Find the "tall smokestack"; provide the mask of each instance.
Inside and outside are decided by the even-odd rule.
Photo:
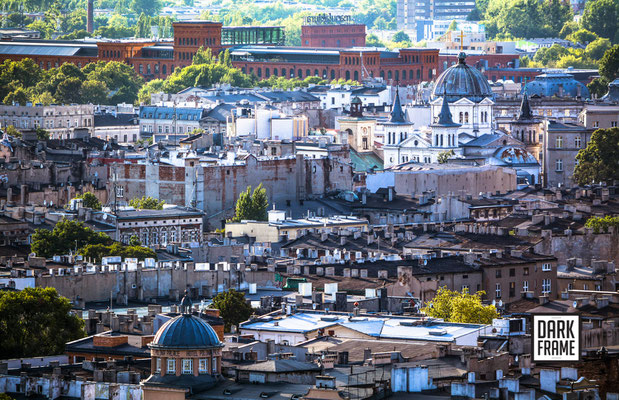
[[[93,33],[94,29],[94,0],[88,0],[87,7],[87,30],[89,33]]]

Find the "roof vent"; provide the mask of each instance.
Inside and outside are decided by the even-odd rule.
[[[429,329],[429,334],[435,336],[442,336],[447,334],[447,331],[444,329],[431,329],[430,331]]]
[[[326,315],[321,317],[321,321],[335,322],[340,318],[337,316]]]

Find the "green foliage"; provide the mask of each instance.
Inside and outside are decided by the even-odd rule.
[[[448,162],[449,159],[455,155],[455,154],[454,150],[447,150],[449,151],[444,151],[439,153],[437,156],[437,160],[439,164],[443,164]]]
[[[574,178],[578,184],[582,186],[600,182],[612,183],[612,180],[619,180],[619,128],[616,127],[607,129],[599,129],[594,131],[586,148],[579,151],[576,157],[577,164],[574,171]]]
[[[119,256],[124,259],[129,258],[135,258],[141,261],[147,258],[157,259],[157,254],[151,249],[147,247],[141,246],[141,244],[125,246],[115,241],[112,245],[98,244],[93,244],[85,246],[79,250],[79,254],[88,259],[92,259],[96,262],[101,262],[102,257],[113,256]]]
[[[193,64],[183,68],[178,68],[163,82],[163,90],[167,93],[175,93],[188,87],[199,86],[209,87],[217,83],[228,83],[233,86],[242,87],[252,87],[256,79],[243,73],[239,69],[226,66],[219,62],[211,62],[209,63]]]
[[[12,137],[19,138],[21,138],[23,134],[12,125],[9,125],[4,128],[4,133]]]
[[[458,29],[458,24],[456,20],[453,20],[450,24],[448,28],[448,31],[454,31]]]
[[[609,50],[612,46],[610,40],[605,38],[599,38],[588,44],[585,50],[585,55],[589,58],[595,60],[600,60],[604,56],[605,52]]]
[[[569,55],[568,49],[557,44],[553,44],[551,47],[545,48],[540,48],[536,53],[534,57],[534,61],[539,62],[544,65],[551,65],[557,62],[561,57]]]
[[[98,198],[91,192],[86,192],[82,194],[75,197],[75,199],[82,199],[83,203],[83,206],[89,208],[96,210],[100,210],[102,209],[102,205]]]
[[[137,236],[136,235],[132,235],[130,238],[129,242],[129,246],[141,246],[141,242]]]
[[[53,68],[48,71],[43,70],[29,58],[19,61],[5,60],[0,66],[0,96],[7,105],[14,101],[21,104],[28,102],[37,103],[48,105],[54,102],[65,103],[117,104],[122,102],[133,103],[137,100],[137,94],[143,83],[142,78],[138,76],[131,66],[118,62],[100,62],[88,64],[81,69],[74,64],[66,63],[57,68]]]
[[[71,304],[68,299],[60,296],[54,288],[27,288],[21,291],[0,291],[0,358],[5,359],[60,354],[64,352],[65,343],[71,341],[79,339],[85,336],[83,320],[71,312]]]
[[[619,44],[607,50],[604,55],[601,59],[599,63],[599,70],[600,76],[604,78],[606,81],[611,82],[616,78],[619,77]]]
[[[409,36],[403,31],[399,31],[394,35],[392,40],[395,42],[403,42],[405,41],[410,42],[411,40]]]
[[[43,128],[37,127],[36,130],[36,134],[37,140],[42,141],[44,141],[49,140],[50,136],[49,132]]]
[[[73,40],[82,39],[91,36],[91,34],[87,31],[83,29],[79,30],[76,30],[68,34],[59,36],[58,39],[61,40]]]
[[[613,217],[608,215],[604,217],[590,217],[586,222],[584,227],[593,228],[595,233],[607,233],[610,227],[614,227],[615,229],[619,228],[619,217]]]
[[[385,47],[385,46],[375,34],[369,34],[366,38],[366,46],[371,47]]]
[[[226,331],[230,331],[230,326],[237,326],[242,322],[246,321],[253,314],[253,309],[247,302],[243,293],[231,289],[221,293],[214,297],[209,307],[210,308],[218,309],[220,311],[220,315],[224,321]]]
[[[585,44],[585,45],[597,39],[598,35],[586,29],[579,29],[574,32],[568,35],[566,38],[571,41],[575,43]]]
[[[129,201],[129,205],[134,208],[138,209],[162,210],[165,203],[165,201],[156,199],[157,198],[143,196],[142,198],[135,198]]]
[[[582,26],[590,31],[595,33],[599,36],[613,40],[615,37],[619,28],[619,0],[597,0],[593,1],[589,1],[586,3],[581,22]]]
[[[579,28],[578,24],[574,21],[567,21],[563,26],[559,33],[559,37],[565,39],[566,39],[572,34],[576,32]]]
[[[265,189],[264,189],[261,184],[251,193],[251,186],[248,186],[246,190],[240,194],[235,206],[235,215],[231,220],[231,222],[238,222],[245,220],[266,221],[267,219],[268,200]]]
[[[138,103],[148,105],[151,101],[151,94],[155,93],[164,92],[164,85],[165,81],[162,79],[153,79],[145,84],[141,87],[138,93]]]
[[[132,0],[130,4],[130,8],[136,15],[145,14],[151,16],[156,15],[160,11],[163,6],[159,0]]]
[[[90,228],[85,227],[83,223],[71,220],[63,219],[55,225],[52,231],[45,229],[37,229],[32,236],[31,250],[38,256],[48,258],[54,255],[58,255],[67,254],[71,251],[93,244],[101,244],[108,245],[112,243],[112,239],[104,233],[98,233]]]
[[[592,96],[593,95],[598,98],[604,96],[608,91],[608,81],[601,77],[592,80],[587,86],[587,87]]]
[[[495,306],[491,305],[486,306],[481,303],[481,297],[486,293],[480,290],[471,296],[466,288],[463,292],[450,291],[445,287],[440,287],[436,295],[421,311],[430,317],[441,318],[448,322],[465,323],[490,324],[494,318],[498,318],[499,314],[496,310]]]
[[[549,37],[557,37],[567,21],[572,21],[573,15],[569,3],[559,0],[547,0],[543,1],[533,0],[489,0],[485,14],[486,34],[491,37],[503,38],[507,37],[518,38]]]

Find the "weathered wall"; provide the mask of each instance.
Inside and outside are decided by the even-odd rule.
[[[615,265],[619,265],[619,234],[615,233],[610,233],[606,234],[602,233],[596,234],[590,229],[586,229],[585,234],[575,235],[576,234],[560,235],[554,235],[549,231],[543,231],[542,236],[544,240],[536,246],[535,250],[539,253],[544,254],[554,254],[558,259],[558,265],[567,264],[567,259],[575,257],[583,259],[584,265],[590,265],[591,259],[614,261]]]

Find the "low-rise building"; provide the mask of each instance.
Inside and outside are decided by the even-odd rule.
[[[20,130],[29,130],[39,128],[45,129],[49,132],[52,139],[69,139],[73,133],[74,128],[86,128],[89,133],[92,133],[94,125],[94,106],[85,104],[83,105],[56,105],[44,106],[39,104],[33,105],[29,103],[27,106],[15,105],[0,105],[0,128],[3,129],[11,125]]]
[[[570,188],[577,185],[573,176],[576,163],[576,156],[580,150],[586,148],[591,136],[593,129],[589,129],[583,126],[572,123],[562,123],[552,120],[547,120],[545,124],[544,131],[542,170],[542,180],[545,187],[566,187]]]

